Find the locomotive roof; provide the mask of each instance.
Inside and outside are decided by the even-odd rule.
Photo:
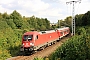
[[[41,34],[39,32],[35,31],[30,31],[32,32],[28,32],[24,33],[24,35],[28,35],[35,34]]]

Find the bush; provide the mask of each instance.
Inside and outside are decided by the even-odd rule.
[[[38,57],[40,58],[37,57],[33,59],[36,60],[43,60],[43,58]]]
[[[77,27],[76,30],[76,34],[81,35],[86,35],[86,28],[84,27]]]
[[[89,48],[88,48],[86,40],[87,40],[86,37],[87,36],[82,35],[84,36],[81,35],[79,36],[75,36],[71,38],[71,39],[66,42],[60,47],[50,56],[50,60],[58,60],[56,59],[65,60],[84,60],[88,59],[88,52],[86,51],[89,51]],[[90,43],[90,42],[89,41],[89,43]],[[90,45],[89,44],[89,46],[90,46]]]

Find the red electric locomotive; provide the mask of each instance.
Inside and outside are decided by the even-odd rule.
[[[69,34],[70,32],[70,31],[69,27],[63,27],[65,28],[61,28],[54,30],[47,31],[39,32],[35,31],[29,32],[24,33],[22,37],[22,46],[20,50],[21,51],[26,52],[30,52],[35,51],[44,47],[52,44],[61,38]]]

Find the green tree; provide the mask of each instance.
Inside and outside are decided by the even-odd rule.
[[[17,28],[21,28],[23,24],[22,23],[22,16],[15,10],[14,9],[13,14],[12,12],[10,16],[12,20],[13,18],[13,21],[17,27]]]
[[[66,17],[65,21],[64,25],[65,23],[65,25],[70,27],[71,26],[72,18],[71,16],[67,17]]]
[[[58,27],[66,26],[65,25],[63,20],[58,20]]]
[[[85,26],[90,26],[90,11],[89,11],[83,15],[82,20],[82,25]]]
[[[29,31],[31,27],[30,27],[29,23],[25,20],[22,21],[23,26],[22,24],[21,29],[29,29]]]
[[[46,28],[46,29],[50,29],[50,22],[49,19],[48,21],[46,17],[45,20],[46,26],[45,24]]]
[[[13,29],[17,28],[16,27],[16,26],[13,21],[13,19],[6,19],[7,24]]]
[[[42,24],[40,30],[45,30],[47,28],[43,25]]]
[[[76,15],[75,18],[75,25],[78,26],[82,26],[83,20],[82,22],[82,18],[84,14],[78,14],[80,15]]]
[[[0,21],[2,17],[2,13],[0,13]]]
[[[61,27],[60,22],[60,20],[58,20],[57,25],[58,29],[59,28]]]
[[[34,28],[35,26],[35,16],[33,16],[28,19],[30,20],[27,20],[31,28]]]
[[[2,14],[2,17],[5,19],[9,19],[10,17],[11,16],[6,13],[8,12],[6,12]]]
[[[9,28],[9,26],[6,21],[5,22],[3,18],[3,22],[1,19],[0,22],[0,30],[2,30],[8,28]]]

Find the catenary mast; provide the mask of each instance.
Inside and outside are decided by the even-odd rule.
[[[81,2],[81,0],[77,0],[79,1],[70,1],[65,3],[68,4],[72,4],[73,5],[72,12],[72,36],[75,35],[75,14],[74,16],[75,10],[75,3],[79,2],[80,4]]]

